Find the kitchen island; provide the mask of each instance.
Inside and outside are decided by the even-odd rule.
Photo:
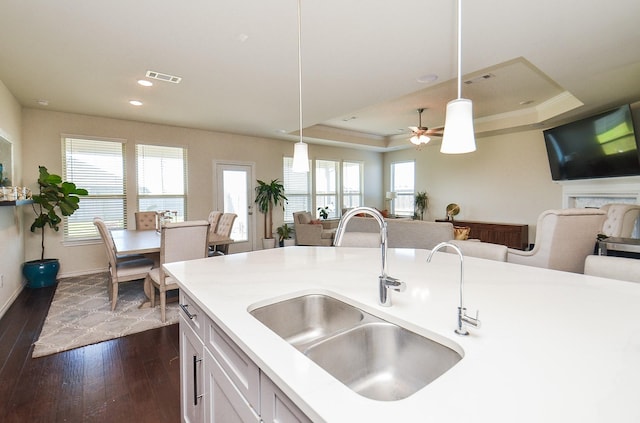
[[[408,284],[405,292],[392,292],[392,307],[380,307],[377,302],[380,249],[309,247],[287,247],[165,265],[168,272],[176,278],[181,289],[309,419],[315,422],[514,422],[640,422],[640,408],[636,404],[640,383],[640,285],[570,273],[465,257],[465,305],[472,316],[477,308],[483,326],[464,337],[454,333],[459,295],[459,260],[457,255],[440,252],[427,264],[427,250],[390,249],[388,253],[388,273]],[[248,310],[307,293],[324,293],[447,346],[464,357],[447,372],[413,395],[399,401],[375,401],[357,394],[329,374],[253,317]]]

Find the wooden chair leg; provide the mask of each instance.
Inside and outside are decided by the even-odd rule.
[[[111,293],[112,291],[111,297],[112,295],[111,302],[112,302],[111,307],[111,311],[114,311],[115,309],[118,297],[118,283],[112,281],[112,286]]]
[[[165,323],[166,315],[165,317],[166,297],[166,293],[165,291],[161,291],[160,294],[160,301],[161,315],[161,319],[162,323]]]

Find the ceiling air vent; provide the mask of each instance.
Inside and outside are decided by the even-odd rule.
[[[488,73],[468,80],[465,80],[464,83],[468,85],[484,81],[488,79],[495,78],[495,74]]]
[[[149,78],[167,82],[176,83],[180,83],[182,78],[180,77],[162,73],[153,71],[147,71],[146,76],[147,77]]]

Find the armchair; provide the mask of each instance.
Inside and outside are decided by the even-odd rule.
[[[313,217],[311,213],[306,211],[293,212],[295,233],[296,241],[296,245],[315,246],[333,246],[333,239],[337,226],[337,221],[321,221],[318,223],[314,223]]]
[[[559,210],[547,210],[539,215],[537,222],[535,241],[533,249],[529,251],[524,251],[508,248],[507,262],[577,273],[583,273],[586,256],[593,253],[598,233],[602,230],[602,226],[606,216],[606,212],[599,209],[583,209],[572,208]]]

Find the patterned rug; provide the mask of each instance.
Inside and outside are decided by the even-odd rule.
[[[139,309],[139,305],[147,298],[144,293],[142,280],[120,284],[118,299],[115,309],[112,313],[107,289],[108,273],[99,273],[90,275],[60,279],[39,338],[34,345],[33,358],[44,356],[163,326],[178,323],[178,302],[167,304],[165,324],[161,323],[159,307]]]

